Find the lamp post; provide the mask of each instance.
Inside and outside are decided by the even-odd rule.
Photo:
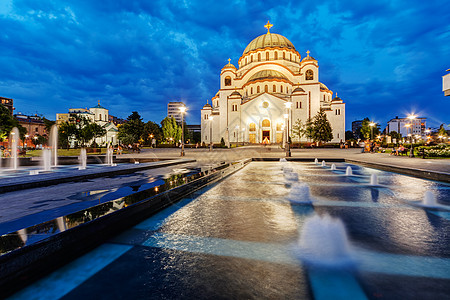
[[[24,147],[26,151],[27,149],[27,141],[29,136],[27,133],[25,136],[25,140]]]
[[[181,152],[180,156],[185,156],[184,145],[184,116],[186,109],[187,108],[183,106],[179,108],[179,109],[181,113],[182,119],[182,135],[181,148]]]
[[[407,119],[410,119],[411,135],[410,142],[411,144],[409,157],[413,158],[414,156],[412,136],[413,134],[413,121],[416,117],[415,115],[411,115],[407,117],[409,118]]]
[[[212,126],[213,116],[209,116],[210,126],[210,146],[209,151],[212,151],[213,146],[212,141]]]
[[[290,102],[286,102],[285,104],[287,112],[285,115],[284,115],[287,120],[286,138],[286,157],[291,157],[290,144],[289,124],[289,111],[291,107],[292,103]]]
[[[373,140],[373,128],[375,125],[374,121],[373,123],[372,121],[371,123],[369,123],[370,128],[371,126],[371,140]]]
[[[36,147],[34,147],[36,150],[37,146],[38,145],[36,145],[38,137],[36,136],[33,137],[34,141],[34,146]]]

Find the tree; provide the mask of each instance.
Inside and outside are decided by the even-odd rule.
[[[128,121],[120,126],[119,129],[118,137],[121,142],[125,144],[130,144],[137,143],[143,137],[144,133],[144,123],[141,117],[138,112],[134,111],[127,119]]]
[[[438,136],[442,136],[445,137],[447,136],[447,132],[444,127],[444,124],[441,124],[439,129],[438,132]]]
[[[305,137],[309,140],[314,139],[314,125],[311,119],[312,118],[308,118],[305,124]]]
[[[150,145],[151,144],[152,136],[151,138],[152,135],[154,140],[155,138],[157,142],[159,142],[163,139],[163,135],[161,127],[158,124],[151,121],[148,121],[144,126],[143,130],[142,139],[144,140],[144,144]]]
[[[161,121],[163,136],[164,139],[171,141],[177,141],[181,139],[181,130],[182,132],[181,126],[179,126],[173,117],[166,117]]]
[[[45,129],[47,133],[50,133],[52,127],[56,122],[57,121],[52,121],[47,119],[44,117],[42,117],[42,121],[43,121],[45,125]]]
[[[299,119],[297,119],[293,126],[292,130],[292,134],[295,139],[296,136],[299,140],[304,136],[306,136],[306,124],[302,124],[304,123]]]
[[[27,132],[26,128],[20,125],[18,121],[12,116],[8,108],[7,109],[4,105],[0,104],[0,141],[2,141],[7,138],[14,127],[17,127],[19,131],[20,135],[22,139]]]
[[[367,116],[362,122],[362,125],[360,131],[360,137],[362,137],[364,139],[371,139],[372,137],[372,129],[373,131],[373,137],[377,136],[380,132],[379,128],[379,124],[376,123],[373,127],[373,130],[369,124],[371,123],[371,122]]]
[[[330,123],[327,119],[325,112],[323,109],[319,109],[321,110],[314,116],[313,125],[313,139],[314,141],[325,142],[331,141],[333,137],[332,132],[331,124]]]
[[[77,130],[76,125],[72,123],[67,122],[63,122],[59,127],[58,132],[58,138],[60,146],[69,149],[70,145],[70,140],[75,139]]]
[[[401,140],[402,136],[401,134],[395,131],[392,131],[388,134],[390,135],[392,139],[396,139],[397,143],[398,142]]]

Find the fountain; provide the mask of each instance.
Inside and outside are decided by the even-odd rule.
[[[19,141],[20,135],[19,137],[19,132],[18,128],[14,127],[11,132],[9,137],[11,153],[11,164],[10,166],[13,170],[17,170],[18,166],[18,149]]]
[[[286,162],[288,161],[284,158],[282,158],[281,157],[280,162]]]
[[[371,174],[370,183],[371,186],[375,186],[378,185],[378,178],[376,174]]]
[[[296,182],[298,183],[294,183],[287,198],[290,201],[296,203],[310,203],[312,202],[312,198],[310,193],[310,189],[308,185],[304,183],[302,183]]]
[[[331,170],[334,171],[332,170],[336,170],[336,165],[334,164],[331,165]]]
[[[315,158],[314,163],[317,164],[318,164],[318,160],[319,159]]]
[[[430,207],[434,207],[438,206],[435,194],[431,191],[430,192],[429,190],[424,193],[424,197],[421,203],[424,206]]]
[[[339,266],[346,265],[352,262],[350,255],[349,243],[344,225],[340,219],[336,219],[326,215],[322,217],[318,215],[314,215],[306,220],[301,231],[299,243],[299,258],[305,262],[316,265],[333,266]]]
[[[58,128],[56,124],[52,126],[50,131],[49,142],[50,149],[52,150],[51,155],[52,153],[52,166],[57,167],[58,159],[57,148],[58,150]]]
[[[321,166],[324,167],[326,166],[326,164],[325,160],[322,160]]]
[[[44,171],[51,171],[52,159],[52,149],[43,149],[42,152],[42,166]]]
[[[349,165],[346,169],[346,176],[352,176],[353,174],[352,169]]]
[[[291,182],[299,181],[298,180],[298,173],[290,171],[286,171],[284,172],[284,176],[286,180],[286,181]]]
[[[110,146],[108,146],[106,150],[106,157],[105,161],[108,166],[112,166],[113,164],[113,148]]]
[[[87,161],[87,157],[86,150],[87,149],[83,148],[80,150],[79,163],[80,161],[79,170],[83,170],[86,169]]]

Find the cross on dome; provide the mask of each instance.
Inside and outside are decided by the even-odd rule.
[[[231,58],[229,58],[228,61],[229,65],[231,61]]]
[[[268,32],[266,33],[270,33],[270,28],[273,27],[273,23],[272,25],[269,20],[266,25],[263,27],[267,28]]]
[[[100,100],[98,100],[98,105],[100,105]]]
[[[306,52],[308,57],[309,57],[309,55],[310,51],[308,49]]]

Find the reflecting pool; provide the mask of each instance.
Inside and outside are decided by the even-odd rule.
[[[328,164],[275,162],[252,162],[240,171],[215,184],[201,190],[153,216],[16,294],[13,299],[47,298],[79,299],[97,297],[113,299],[281,299],[447,299],[450,295],[450,185],[343,163]],[[423,200],[426,192],[432,193],[438,206],[428,207],[413,205]],[[351,175],[346,168],[351,167]]]

